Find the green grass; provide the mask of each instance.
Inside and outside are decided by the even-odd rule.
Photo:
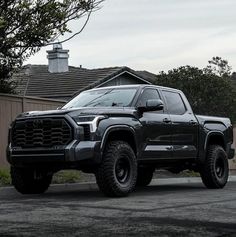
[[[57,184],[70,183],[74,183],[88,181],[88,179],[87,175],[82,173],[82,172],[74,170],[63,170],[54,174],[53,177],[52,183]],[[0,168],[0,186],[7,186],[11,185],[11,181],[10,172],[9,168]],[[199,173],[198,173],[191,171],[185,171],[181,172],[180,176],[185,177],[199,177]]]
[[[74,170],[63,170],[61,171],[60,171],[54,174],[53,178],[52,183],[56,184],[67,183],[72,183],[81,182],[81,172]]]
[[[180,176],[187,177],[200,177],[200,174],[197,172],[192,171],[188,170],[186,170],[180,173],[182,175]]]
[[[9,168],[0,168],[0,186],[6,186],[11,185],[11,181],[10,172]]]
[[[53,177],[52,183],[57,184],[68,183],[72,183],[81,182],[81,172],[74,170],[64,170],[54,174]],[[7,186],[11,185],[10,169],[8,168],[0,168],[0,187],[3,186]]]

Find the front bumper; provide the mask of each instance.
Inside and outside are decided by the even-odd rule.
[[[75,164],[79,165],[80,163],[83,164],[85,163],[91,165],[98,164],[101,160],[101,155],[100,151],[101,141],[80,141],[74,140],[66,146],[56,146],[52,148],[42,148],[24,149],[15,147],[11,147],[11,143],[7,149],[7,159],[10,164],[16,166],[33,165],[44,164],[61,165],[65,164],[66,165]]]

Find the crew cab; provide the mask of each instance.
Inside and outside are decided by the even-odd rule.
[[[172,172],[177,173],[187,169],[199,172],[203,182],[207,188],[223,188],[227,182],[229,173],[228,160],[234,157],[232,125],[229,118],[195,115],[187,99],[182,91],[176,89],[150,85],[129,85],[123,86],[96,88],[82,92],[58,110],[44,111],[33,111],[20,114],[11,125],[9,132],[9,143],[7,149],[7,158],[11,166],[11,176],[13,185],[21,194],[38,193],[44,193],[50,185],[54,172],[65,169],[75,169],[95,174],[98,186],[105,195],[116,197],[125,196],[134,190],[136,186],[146,186],[151,182],[155,169],[166,169]]]

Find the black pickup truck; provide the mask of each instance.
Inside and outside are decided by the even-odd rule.
[[[60,109],[49,111],[34,111],[20,114],[12,124],[9,130],[9,144],[7,150],[7,158],[11,166],[12,183],[21,194],[42,193],[46,191],[50,184],[54,173],[63,169],[75,169],[95,174],[98,186],[103,193],[108,196],[126,196],[137,186],[144,186],[150,184],[155,169],[164,169],[177,173],[187,169],[199,172],[203,182],[207,188],[223,188],[227,182],[228,176],[228,159],[232,159],[234,155],[234,150],[232,146],[233,138],[232,124],[228,118],[202,116],[194,114],[184,94],[180,90],[150,85],[132,85],[100,88],[85,91],[75,97]]]

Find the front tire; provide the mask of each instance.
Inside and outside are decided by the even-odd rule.
[[[46,172],[37,172],[37,173],[33,170],[20,168],[12,167],[11,168],[11,175],[12,183],[16,190],[21,193],[24,194],[37,194],[44,193],[48,188],[51,183],[52,177],[52,175]]]
[[[205,162],[200,169],[200,174],[203,182],[206,187],[210,189],[218,189],[223,188],[226,184],[228,179],[229,171],[227,156],[226,152],[224,150],[221,146],[217,145],[210,145],[208,149],[207,156]]]
[[[127,195],[134,190],[136,182],[137,176],[137,162],[136,157],[132,149],[128,143],[121,141],[111,141],[106,147],[104,153],[102,162],[96,173],[96,178],[99,189],[107,196],[114,197],[122,197]]]

